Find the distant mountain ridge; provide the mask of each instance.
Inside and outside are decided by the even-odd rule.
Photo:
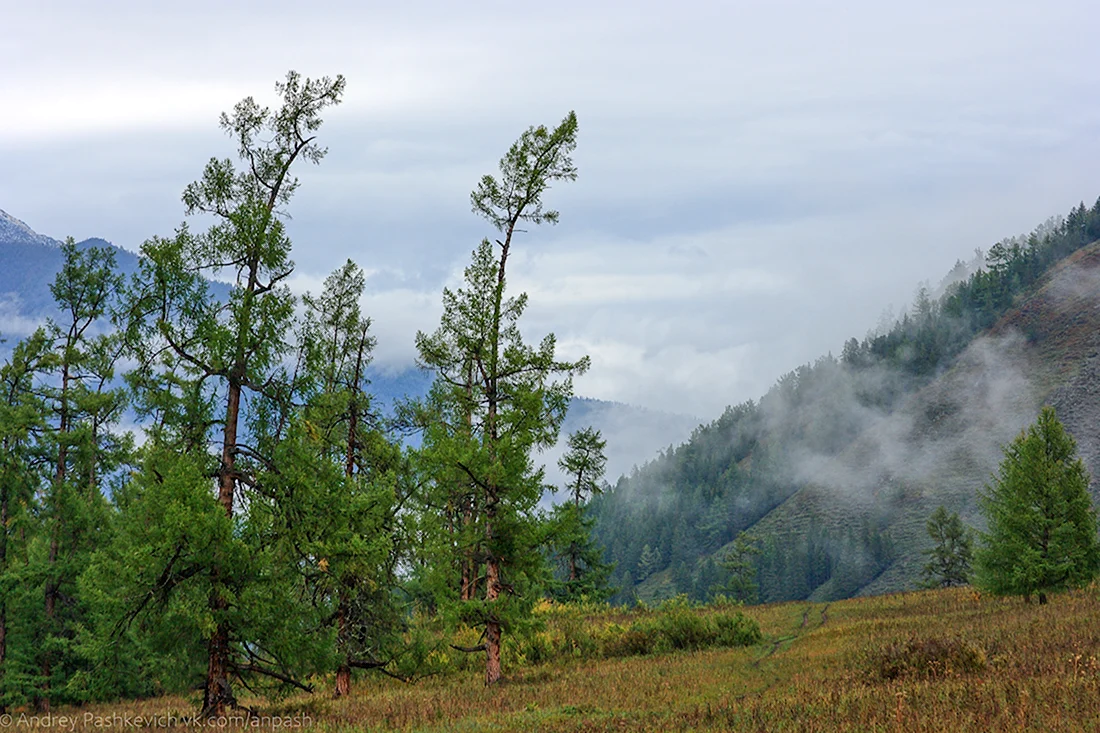
[[[0,334],[17,338],[27,335],[24,328],[4,328],[6,320],[10,326],[15,319],[25,327],[36,320],[42,320],[55,312],[55,305],[49,287],[62,265],[61,241],[36,232],[23,221],[0,209],[0,305]],[[140,260],[136,254],[99,238],[89,238],[78,242],[77,247],[106,247],[114,251],[118,270],[128,274],[136,271]]]

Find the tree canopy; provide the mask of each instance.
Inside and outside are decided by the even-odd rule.
[[[1048,593],[1086,585],[1100,572],[1100,541],[1097,536],[1097,519],[1088,491],[1089,478],[1083,462],[1076,456],[1076,444],[1058,419],[1052,407],[1043,408],[1037,420],[1004,449],[1005,456],[995,480],[984,489],[980,502],[989,524],[977,553],[977,581],[982,588],[999,595],[1038,596],[1040,603],[1046,603]]]

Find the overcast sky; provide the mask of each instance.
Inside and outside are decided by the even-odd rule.
[[[510,261],[510,284],[531,296],[525,329],[532,338],[552,329],[565,356],[591,355],[592,371],[576,382],[579,394],[714,418],[726,404],[760,396],[780,374],[874,328],[886,308],[905,309],[920,281],[935,283],[960,259],[1100,194],[1100,54],[1095,35],[1100,15],[1092,0],[889,3],[876,0],[801,2],[310,3],[0,1],[0,207],[49,236],[101,237],[135,251],[151,235],[169,235],[182,219],[181,191],[211,157],[232,155],[232,142],[217,129],[217,114],[248,94],[275,105],[273,84],[292,68],[307,76],[346,75],[346,102],[328,112],[321,136],[330,153],[320,166],[299,169],[302,185],[290,208],[299,288],[313,288],[349,256],[370,272],[368,306],[378,337],[377,363],[394,370],[412,364],[414,332],[436,327],[442,285],[456,283],[477,241],[492,231],[469,211],[469,192],[527,125],[556,123],[572,108],[579,116],[578,181],[551,189],[546,202],[561,211],[561,224],[525,234]]]

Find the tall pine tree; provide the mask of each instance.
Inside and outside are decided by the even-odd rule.
[[[274,442],[264,420],[279,410],[257,411],[260,406],[289,401],[293,393],[292,375],[283,364],[289,353],[295,301],[284,283],[294,270],[282,214],[298,184],[291,170],[300,161],[319,163],[326,151],[316,140],[323,110],[341,101],[344,78],[309,80],[291,72],[275,87],[283,103],[274,111],[247,97],[221,118],[221,127],[237,141],[240,168],[228,159],[210,159],[200,179],[186,188],[182,197],[188,214],[200,214],[215,221],[205,233],[195,234],[184,224],[171,239],[154,238],[143,245],[144,259],[128,305],[126,327],[129,343],[141,366],[133,380],[141,410],[154,418],[115,546],[104,554],[95,574],[99,587],[114,575],[115,630],[138,621],[188,663],[178,665],[183,676],[196,675],[196,639],[204,646],[203,715],[223,715],[235,702],[233,682],[308,687],[301,678],[328,663],[326,635],[318,632],[320,610],[299,602],[302,575],[274,531],[274,517],[285,516],[295,495],[264,485],[276,473]],[[205,279],[219,276],[233,280],[228,302],[218,302]]]
[[[437,374],[431,393],[418,415],[425,432],[423,446],[430,463],[440,469],[437,494],[426,495],[425,511],[452,505],[456,488],[470,492],[467,507],[477,514],[458,526],[461,535],[456,547],[460,562],[472,562],[466,582],[480,589],[480,598],[461,601],[460,612],[464,620],[483,628],[483,642],[475,648],[486,652],[486,685],[501,679],[501,644],[504,630],[528,617],[545,571],[541,562],[542,526],[537,506],[545,487],[544,470],[533,465],[532,453],[554,444],[572,392],[572,377],[587,368],[587,358],[574,362],[558,361],[553,334],[534,347],[523,342],[518,324],[527,302],[526,295],[506,296],[506,268],[516,237],[524,224],[556,223],[559,213],[543,208],[543,195],[552,183],[577,177],[571,157],[578,125],[572,112],[553,130],[543,126],[528,128],[500,162],[500,178],[484,176],[470,198],[474,212],[486,218],[501,235],[494,243],[485,238],[474,252],[461,289],[444,291],[441,325],[433,334],[416,334],[420,362]]]

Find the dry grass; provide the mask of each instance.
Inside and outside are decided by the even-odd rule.
[[[1019,600],[981,598],[966,588],[856,599],[828,604],[789,603],[746,609],[760,624],[766,638],[754,647],[659,654],[619,659],[571,659],[544,664],[513,665],[504,684],[486,690],[477,671],[461,671],[407,685],[389,679],[363,678],[348,699],[334,701],[322,695],[296,697],[274,705],[257,703],[265,712],[282,715],[307,714],[315,731],[592,731],[631,730],[864,731],[1100,731],[1100,601],[1096,589],[1055,596],[1047,606],[1028,605]],[[194,700],[162,699],[69,711],[82,729],[85,715],[182,715],[194,710]],[[883,675],[882,659],[899,664],[904,673]],[[954,654],[981,662],[959,665]],[[616,624],[632,620],[620,614]]]

